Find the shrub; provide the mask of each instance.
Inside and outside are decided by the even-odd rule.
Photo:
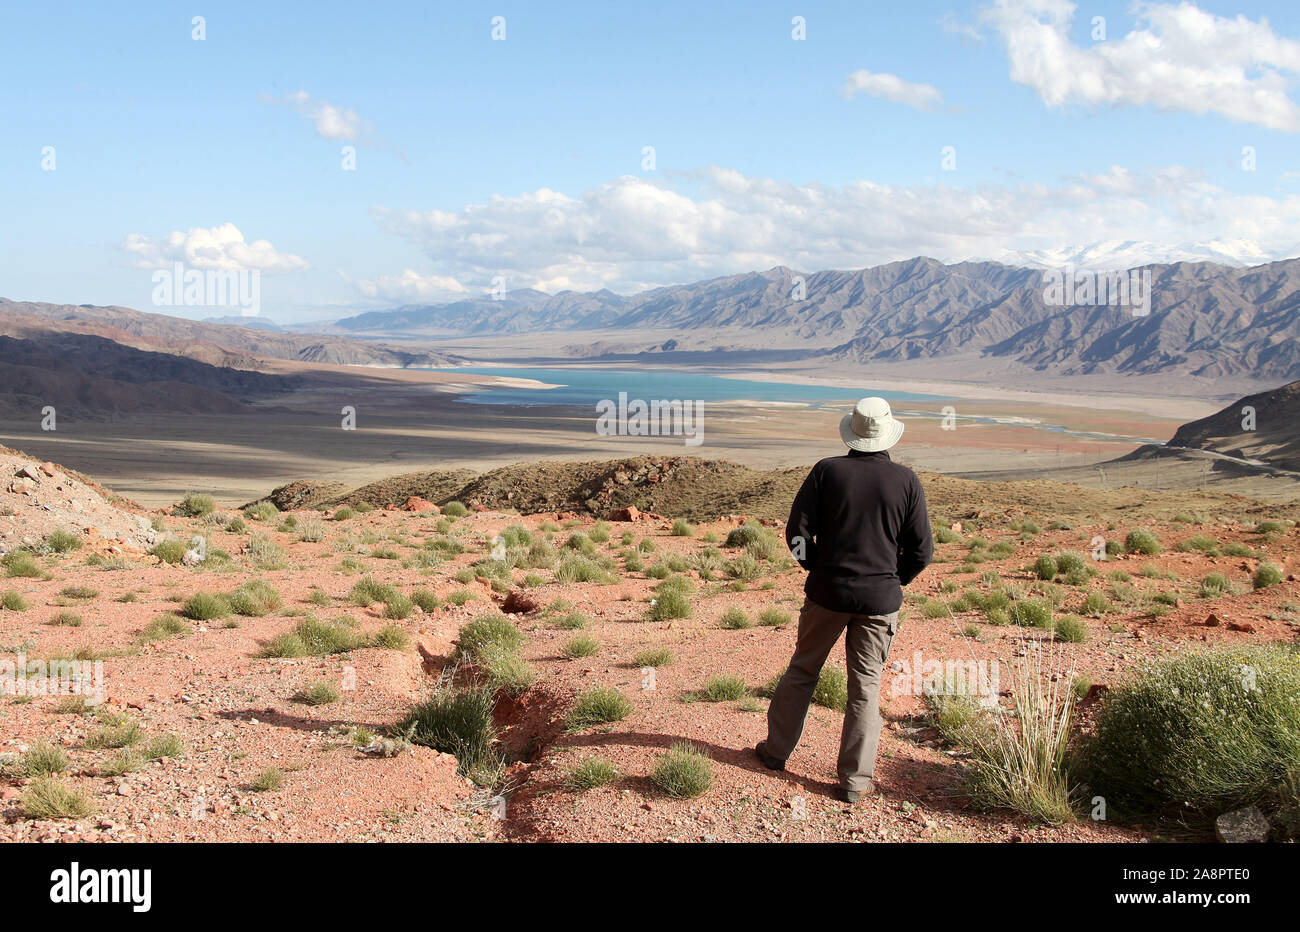
[[[618,580],[599,562],[591,558],[575,554],[564,558],[555,573],[555,581],[562,583],[592,583],[600,585],[610,585]]]
[[[256,792],[274,792],[282,787],[284,779],[284,773],[278,768],[272,767],[264,770],[254,777],[250,784],[251,789]]]
[[[1036,576],[1041,580],[1049,581],[1055,578],[1059,571],[1059,567],[1055,559],[1050,554],[1042,554],[1038,558],[1035,564],[1034,569]]]
[[[600,646],[596,639],[588,635],[579,635],[569,639],[562,649],[562,654],[567,657],[573,659],[592,656],[599,652]]]
[[[269,521],[280,513],[278,509],[273,503],[263,501],[250,506],[244,509],[244,515],[252,520],[263,521]]]
[[[122,749],[115,756],[98,768],[98,773],[103,776],[118,776],[140,770],[147,762],[142,754],[132,749]]]
[[[1096,713],[1094,734],[1081,749],[1082,772],[1091,787],[1131,812],[1187,810],[1211,816],[1272,798],[1281,791],[1300,756],[1300,670],[1294,650],[1277,646],[1243,646],[1187,653],[1141,665],[1132,682],[1106,692]]]
[[[550,625],[555,628],[563,630],[576,630],[585,628],[588,622],[587,617],[578,612],[570,612],[553,617],[550,621]]]
[[[256,565],[264,568],[277,566],[283,564],[285,557],[285,549],[264,534],[254,534],[249,540],[245,551],[249,559]]]
[[[394,593],[392,597],[384,603],[384,617],[388,619],[399,620],[407,618],[411,615],[414,609],[414,602],[406,596],[400,593]]]
[[[475,659],[476,669],[493,691],[500,690],[512,695],[519,695],[528,689],[536,679],[536,672],[518,653],[498,647],[492,646],[484,649]]]
[[[1023,599],[1011,603],[1009,610],[1009,618],[1012,623],[1022,626],[1031,626],[1041,628],[1047,628],[1051,627],[1052,611],[1048,604],[1039,600],[1029,599]]]
[[[765,626],[774,627],[788,624],[792,621],[792,617],[789,612],[773,607],[768,607],[759,612],[757,619],[757,623],[761,626]]]
[[[739,555],[727,563],[723,569],[727,576],[735,580],[752,581],[762,575],[762,567],[759,561],[747,552]]]
[[[0,608],[11,611],[23,611],[27,609],[28,604],[25,598],[19,593],[11,589],[0,594]]]
[[[81,627],[84,622],[82,616],[74,612],[65,611],[60,612],[53,616],[49,623],[54,626]]]
[[[183,743],[177,735],[169,733],[155,737],[150,743],[146,752],[147,760],[158,760],[168,758],[178,758],[182,756],[184,751]]]
[[[689,523],[683,519],[676,519],[672,525],[671,534],[675,536],[689,537],[693,536],[695,532],[693,527]]]
[[[406,650],[412,646],[412,640],[409,634],[399,626],[393,625],[386,625],[378,630],[370,639],[370,646],[382,649],[395,650]]]
[[[301,542],[319,542],[325,539],[326,533],[325,525],[319,518],[309,517],[303,519],[298,526],[298,537]]]
[[[822,706],[840,712],[845,712],[848,697],[846,676],[843,670],[824,664],[813,692],[813,701]]]
[[[1260,589],[1280,583],[1284,577],[1282,570],[1274,564],[1265,562],[1259,565],[1252,579],[1253,588]]]
[[[1058,566],[1058,570],[1063,573],[1090,573],[1091,569],[1088,559],[1081,554],[1073,551],[1066,551],[1056,555],[1055,560]]]
[[[212,620],[226,617],[231,614],[231,606],[225,597],[217,593],[199,592],[191,596],[182,606],[181,613],[184,617],[196,620]]]
[[[51,777],[41,777],[31,782],[23,793],[22,806],[27,817],[33,819],[76,819],[88,817],[94,810],[93,802],[81,791],[70,787]]]
[[[749,694],[749,688],[743,679],[737,676],[729,674],[723,674],[710,679],[697,691],[693,694],[692,698],[706,702],[718,702],[738,700]]]
[[[261,617],[277,611],[283,607],[283,601],[275,588],[267,580],[255,579],[243,584],[233,591],[227,598],[230,610],[239,615],[257,617]]]
[[[1085,598],[1083,606],[1083,610],[1085,614],[1096,616],[1102,615],[1111,610],[1111,606],[1108,600],[1104,594],[1100,592],[1090,592]]]
[[[474,593],[468,590],[458,589],[448,594],[446,601],[450,604],[461,606],[477,598]]]
[[[693,610],[688,597],[682,590],[675,588],[666,588],[658,592],[648,611],[648,615],[651,620],[658,621],[687,618],[691,616]]]
[[[620,721],[632,712],[632,703],[618,689],[603,687],[594,687],[579,694],[566,720],[569,731],[576,731],[596,725]]]
[[[345,521],[355,517],[356,512],[350,507],[346,506],[342,506],[333,512],[332,520],[337,521]]]
[[[413,592],[410,597],[412,602],[424,612],[432,612],[441,607],[441,601],[436,594],[427,589],[421,588]]]
[[[150,553],[164,563],[175,565],[181,563],[187,548],[181,541],[174,539],[166,539],[159,542],[151,549]]]
[[[469,512],[468,508],[461,502],[453,500],[445,504],[442,508],[442,513],[448,517],[457,518],[467,515]]]
[[[1227,577],[1220,573],[1210,573],[1202,579],[1200,590],[1200,598],[1213,598],[1232,593],[1234,589]]]
[[[644,649],[635,654],[632,661],[634,666],[643,668],[647,667],[656,668],[668,665],[672,662],[671,650],[666,647],[657,647]]]
[[[613,782],[619,778],[617,768],[611,763],[599,757],[587,757],[570,769],[565,779],[566,788],[574,792],[584,792],[593,788]]]
[[[173,509],[173,513],[185,517],[203,517],[215,511],[217,506],[214,496],[206,494],[187,493]]]
[[[93,599],[99,595],[99,590],[92,587],[79,585],[65,586],[60,591],[60,595],[70,599],[79,600],[88,600]]]
[[[397,728],[410,741],[456,757],[460,775],[468,776],[490,767],[496,760],[497,733],[493,720],[494,690],[482,686],[457,687],[443,679],[435,687],[429,697],[416,705]]]
[[[1064,763],[1074,709],[1074,694],[1069,675],[1055,675],[1044,667],[1041,649],[1035,645],[1017,667],[1012,688],[1015,716],[994,716],[994,727],[974,742],[967,785],[973,802],[983,808],[1009,808],[1038,821],[1053,825],[1075,820],[1072,802],[1075,789]]]
[[[65,553],[80,549],[82,545],[81,536],[71,531],[63,529],[56,529],[45,538],[44,545],[50,551],[56,553]]]
[[[103,725],[90,734],[85,741],[85,746],[89,749],[120,748],[134,745],[140,738],[138,724],[132,721],[126,720]]]
[[[1184,552],[1189,552],[1196,551],[1209,553],[1217,550],[1218,546],[1218,542],[1213,538],[1203,535],[1197,535],[1186,539],[1177,545],[1178,550]]]
[[[1160,553],[1162,548],[1154,534],[1150,531],[1145,529],[1135,529],[1128,534],[1125,541],[1125,549],[1130,553],[1152,555]]]
[[[41,577],[43,573],[33,554],[29,551],[18,549],[5,554],[2,561],[6,569],[6,576],[17,578],[36,578]]]
[[[1053,626],[1053,630],[1057,640],[1069,643],[1082,643],[1087,641],[1088,635],[1086,624],[1078,617],[1071,615],[1066,615],[1056,620]]]
[[[602,520],[597,520],[590,531],[590,539],[596,543],[601,544],[608,543],[611,537],[609,525]]]
[[[462,660],[468,658],[475,660],[480,656],[491,651],[516,652],[523,644],[526,638],[511,621],[501,614],[483,614],[466,623],[460,628],[455,646],[455,659]]]
[[[668,796],[684,799],[699,797],[712,786],[712,762],[706,754],[689,743],[676,743],[668,751],[659,757],[652,773],[652,780],[657,787]]]
[[[720,627],[733,630],[745,629],[753,626],[753,622],[743,610],[736,606],[732,606],[726,610],[719,620]]]
[[[137,639],[143,643],[147,643],[178,635],[188,634],[190,627],[189,623],[183,618],[171,613],[166,613],[152,619],[139,633]]]
[[[926,692],[925,699],[930,724],[937,730],[944,741],[951,745],[964,748],[971,748],[991,738],[993,723],[988,711],[969,693],[965,680],[958,679],[952,682],[953,688]]]
[[[341,699],[341,691],[331,683],[321,680],[298,692],[295,696],[295,700],[310,705],[317,706],[335,703]]]
[[[350,624],[342,620],[328,621],[309,616],[300,620],[293,630],[292,636],[307,655],[322,656],[345,652],[365,646],[366,638],[354,628],[355,623]],[[302,656],[294,653],[275,654],[268,654],[268,656]],[[284,644],[291,651],[295,648],[294,641],[289,641]],[[281,643],[278,638],[273,644]]]
[[[948,528],[939,528],[933,531],[933,537],[935,542],[941,544],[953,543],[961,539],[961,534]]]
[[[23,755],[20,766],[22,775],[30,777],[50,776],[65,771],[69,765],[69,760],[65,752],[59,747],[44,741],[38,741]]]
[[[742,548],[762,538],[762,530],[756,525],[744,524],[730,531],[723,546],[729,548]]]

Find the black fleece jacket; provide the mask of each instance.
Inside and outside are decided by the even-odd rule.
[[[804,590],[809,599],[828,610],[861,614],[887,614],[898,610],[902,602],[901,586],[909,584],[932,560],[933,543],[924,494],[920,481],[909,468],[892,462],[887,452],[865,453],[850,450],[847,455],[823,459],[812,468],[795,499],[786,528],[786,541],[797,560],[808,573]]]

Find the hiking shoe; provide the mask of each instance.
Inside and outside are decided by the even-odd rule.
[[[775,771],[783,771],[785,768],[785,761],[776,758],[766,753],[761,744],[754,748],[754,752],[760,761],[767,769]]]
[[[873,794],[875,790],[874,784],[868,784],[867,787],[861,790],[849,790],[843,787],[836,787],[834,795],[837,800],[853,805],[857,803],[861,797]]]

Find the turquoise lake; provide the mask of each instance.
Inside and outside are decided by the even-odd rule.
[[[629,399],[654,400],[682,400],[713,402],[737,400],[799,402],[811,405],[849,403],[867,395],[882,394],[891,402],[942,400],[941,396],[896,391],[883,393],[877,390],[747,380],[692,373],[683,373],[661,370],[620,370],[597,368],[566,369],[490,367],[463,367],[445,371],[531,379],[559,386],[548,389],[504,388],[472,392],[460,396],[459,400],[477,404],[594,406],[602,400],[617,400],[620,392],[625,392]]]

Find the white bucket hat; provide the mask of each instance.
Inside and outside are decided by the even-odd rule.
[[[893,417],[889,404],[884,398],[868,397],[860,400],[851,414],[845,415],[840,424],[841,438],[849,448],[862,452],[877,452],[887,450],[897,443],[904,431],[904,423]]]

